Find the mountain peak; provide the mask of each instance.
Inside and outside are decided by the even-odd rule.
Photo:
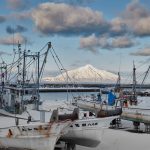
[[[45,81],[62,82],[66,82],[68,80],[70,82],[93,82],[110,83],[115,83],[117,80],[118,76],[116,74],[103,70],[94,68],[92,65],[88,64],[79,68],[68,71],[66,75],[66,73],[64,73],[52,78],[47,77],[46,76]]]
[[[96,68],[90,64],[88,64],[79,68],[80,69],[89,70],[87,69],[91,70],[91,69],[95,70]]]
[[[89,68],[95,68],[90,64],[88,64],[82,67]]]

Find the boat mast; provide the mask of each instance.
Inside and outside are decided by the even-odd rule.
[[[38,52],[37,57],[37,62],[38,60],[37,64],[38,62],[37,69],[37,98],[36,109],[39,110],[40,94],[39,96],[39,88],[40,74],[40,63],[39,65],[40,61],[39,59],[40,57],[40,52]]]
[[[3,61],[1,64],[1,68],[0,66],[1,72],[1,88],[0,101],[0,109],[2,107],[3,101],[3,96],[4,92],[3,94],[4,90],[5,83],[7,80],[7,64]]]
[[[120,81],[121,81],[120,72],[118,72],[118,76],[116,85],[115,90],[116,92],[120,92],[121,88]]]
[[[7,71],[5,70],[7,70],[7,66],[5,62],[3,61],[0,68],[1,68],[1,80],[2,90],[3,90],[5,82],[7,79],[7,74],[6,76]]]
[[[23,107],[23,100],[25,92],[24,89],[25,91],[25,86],[24,88],[25,82],[26,69],[25,64],[26,66],[26,50],[24,50],[23,55],[23,63],[22,76],[22,84],[21,97],[21,108],[22,112],[24,108]]]
[[[136,86],[136,70],[134,62],[133,63],[133,88],[132,86],[133,94],[133,100],[132,98],[133,104],[135,104],[137,103],[137,99]]]
[[[17,64],[18,71],[17,82],[20,86],[21,84],[21,74],[22,74],[20,69],[21,67],[20,68],[21,64],[21,45],[18,41],[18,66]]]
[[[51,42],[49,42],[48,45],[47,51],[46,51],[44,60],[40,69],[40,52],[39,52],[35,54],[29,54],[25,51],[27,50],[24,50],[23,57],[23,65],[22,80],[22,95],[21,102],[22,100],[21,104],[22,106],[23,107],[23,97],[25,93],[25,89],[26,75],[26,61],[27,57],[31,57],[35,60],[36,60],[37,65],[35,69],[37,71],[36,76],[36,87],[34,87],[36,91],[37,99],[35,103],[37,111],[38,110],[39,110],[40,95],[39,94],[40,79],[42,75],[42,72],[44,68],[44,66],[46,62],[47,57],[49,49],[51,48]],[[24,109],[22,108],[22,110]]]

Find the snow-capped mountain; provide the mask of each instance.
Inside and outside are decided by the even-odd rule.
[[[64,73],[55,77],[46,77],[42,80],[49,82],[47,81],[52,82],[94,82],[111,83],[115,83],[117,80],[118,76],[115,74],[107,71],[94,68],[92,65],[88,65],[72,70],[68,71],[64,71]]]

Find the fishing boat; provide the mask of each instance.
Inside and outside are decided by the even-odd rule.
[[[68,120],[60,122],[54,122],[50,121],[46,122],[38,121],[32,121],[29,123],[26,119],[26,122],[21,122],[21,119],[18,120],[20,120],[20,124],[18,125],[14,125],[12,124],[6,125],[9,121],[9,123],[15,119],[13,117],[13,120],[7,116],[8,117],[1,117],[0,119],[4,121],[6,121],[5,122],[4,126],[1,126],[0,129],[0,147],[3,148],[17,148],[21,149],[46,150],[54,150],[56,142],[64,132],[64,129],[68,127],[71,123],[71,120]]]
[[[111,97],[108,97],[108,101],[100,99],[99,101],[99,97],[98,97],[94,99],[93,100],[93,96],[91,97],[84,97],[78,96],[80,97],[74,97],[73,101],[72,102],[73,105],[78,107],[84,110],[88,110],[93,112],[97,112],[95,113],[100,115],[99,116],[103,117],[110,116],[120,115],[122,112],[122,101],[120,99],[116,99],[114,95],[110,92],[109,95]]]
[[[79,120],[75,120],[68,128],[65,129],[67,130],[66,134],[63,134],[60,139],[61,141],[65,141],[65,142],[70,144],[68,145],[73,145],[73,146],[77,145],[94,148],[95,147],[96,147],[102,142],[103,136],[103,132],[105,129],[110,127],[110,123],[115,119],[119,117],[120,116],[111,116],[113,117],[97,118],[88,118]]]

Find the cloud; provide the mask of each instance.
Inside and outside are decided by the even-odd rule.
[[[98,50],[99,48],[111,50],[111,49],[120,48],[127,48],[131,47],[135,45],[135,41],[132,40],[136,38],[136,37],[149,36],[150,36],[150,29],[149,25],[150,21],[150,10],[143,5],[138,2],[140,1],[134,0],[132,2],[128,4],[126,8],[121,14],[121,15],[115,18],[114,18],[108,23],[109,25],[106,29],[102,34],[97,34],[96,32],[92,32],[95,33],[89,36],[85,36],[80,39],[80,48],[82,49],[86,49],[93,52],[98,52]]]
[[[34,8],[31,10],[20,13],[12,14],[18,19],[32,19],[33,22],[38,32],[40,32],[45,35],[59,34],[64,35],[83,35],[85,36],[90,35],[93,33],[98,35],[102,35],[106,34],[111,37],[120,36],[130,35],[139,36],[149,36],[150,34],[149,21],[150,23],[150,10],[143,5],[137,1],[133,0],[132,2],[128,4],[126,8],[121,14],[121,15],[116,17],[109,21],[106,21],[106,20],[103,16],[102,12],[90,9],[91,8],[86,7],[82,7],[78,5],[71,5],[70,3],[74,2],[75,3],[81,3],[89,1],[93,1],[91,0],[74,0],[76,1],[70,0],[72,1],[66,0],[52,0],[49,2],[39,4],[36,8]],[[49,3],[51,2],[56,2],[54,3]]]
[[[128,48],[134,46],[135,42],[129,37],[135,38],[139,36],[150,36],[150,30],[149,26],[150,18],[150,10],[143,5],[138,1],[134,0],[126,6],[125,10],[118,16],[109,21],[106,20],[103,15],[100,11],[93,10],[87,7],[82,7],[78,5],[73,5],[76,4],[82,3],[93,0],[74,0],[76,1],[70,0],[51,0],[48,2],[39,4],[37,7],[32,9],[28,11],[24,11],[23,13],[19,13],[13,14],[18,19],[32,19],[33,22],[37,31],[47,36],[57,34],[61,35],[66,36],[78,35],[83,36],[80,40],[80,49],[87,49],[93,52],[98,52],[98,48],[106,49],[111,50],[109,49],[122,48]],[[8,27],[7,29],[8,33],[12,33],[13,29]],[[18,28],[16,27],[14,30],[17,32]],[[49,3],[54,2],[56,3]]]
[[[128,33],[129,30],[127,24],[124,22],[123,21],[121,18],[118,17],[113,19],[110,21],[110,27],[109,31],[108,31],[110,36],[117,36],[126,35],[124,34]]]
[[[7,33],[11,34],[19,32],[19,33],[27,31],[27,28],[24,27],[20,25],[17,25],[16,28],[12,28],[11,26],[7,26],[6,31]]]
[[[95,1],[93,0],[49,0],[49,2],[61,3],[65,3],[73,5],[80,5],[89,3]]]
[[[74,6],[66,4],[60,3],[61,4],[49,3],[44,3],[42,4],[41,4],[36,8],[32,11],[31,16],[35,24],[35,25],[40,32],[46,35],[53,34],[62,34],[66,35],[71,34],[69,35],[84,34],[89,34],[97,32],[98,33],[103,33],[107,31],[108,25],[106,21],[105,21],[101,12],[95,11],[89,8],[86,8],[78,6]]]
[[[80,48],[83,49],[87,49],[93,52],[97,52],[97,49],[96,49],[99,45],[100,47],[98,39],[96,38],[95,34],[91,34],[93,35],[86,37],[82,37],[80,40]]]
[[[111,43],[112,47],[113,48],[128,48],[133,46],[134,44],[134,43],[129,37],[123,36],[125,37],[118,37],[112,40],[112,45]]]
[[[146,6],[139,3],[139,1],[135,0],[133,1],[127,5],[126,9],[125,10],[122,14],[118,19],[119,23],[118,24],[118,28],[120,27],[121,29],[121,25],[123,24],[128,27],[128,32],[129,34],[133,34],[137,36],[149,36],[150,34],[150,30],[149,26],[150,20],[150,11]],[[120,26],[119,24],[120,22]]]
[[[0,38],[0,44],[7,45],[11,45],[16,44],[14,45],[18,44],[18,42],[22,44],[26,42],[27,40],[25,37],[18,33],[14,34],[14,36],[9,36],[4,38]]]
[[[25,0],[27,1],[23,0],[7,0],[7,3],[8,7],[14,10],[20,10],[24,9],[29,5],[29,1]]]
[[[120,36],[130,35],[139,36],[149,36],[150,34],[149,21],[150,23],[150,10],[146,6],[141,4],[138,0],[134,0],[126,6],[125,10],[118,16],[110,21],[106,21],[106,20],[103,16],[102,12],[91,9],[87,7],[82,7],[79,5],[70,5],[73,4],[79,4],[91,2],[94,0],[49,0],[49,2],[41,3],[35,8],[31,10],[20,13],[13,14],[12,16],[18,19],[32,19],[34,23],[37,30],[38,31],[45,35],[59,34],[64,35],[81,35],[88,36],[93,33],[98,35],[102,35],[106,34],[111,37]],[[24,0],[7,0],[12,6],[21,5],[20,2],[24,3]],[[50,3],[54,1],[56,3]]]
[[[6,21],[6,17],[2,16],[0,16],[0,23],[2,23]]]
[[[138,50],[137,52],[130,53],[130,55],[139,56],[150,56],[150,47],[146,47],[146,48]]]
[[[133,46],[134,44],[134,43],[130,38],[125,36],[121,37],[117,37],[112,39],[112,38],[106,36],[100,37],[96,37],[95,34],[91,34],[93,35],[86,37],[82,37],[80,40],[80,48],[83,49],[88,49],[90,51],[94,52],[98,52],[98,48],[104,49],[108,49],[111,50],[109,49],[120,48],[128,48]]]

